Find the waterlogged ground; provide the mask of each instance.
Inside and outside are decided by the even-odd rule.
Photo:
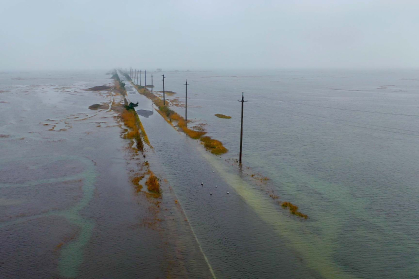
[[[246,275],[256,277],[277,278],[281,269],[282,275],[294,278],[307,278],[307,273],[302,276],[284,271],[284,267],[310,271],[310,275],[331,278],[419,278],[419,201],[416,163],[418,156],[419,116],[417,112],[419,79],[417,70],[349,71],[307,70],[279,71],[173,71],[154,73],[154,91],[162,91],[160,76],[165,75],[165,89],[177,93],[165,97],[176,102],[184,101],[186,78],[188,82],[188,119],[193,119],[194,124],[204,122],[208,135],[222,141],[229,152],[220,158],[203,152],[196,141],[186,139],[189,145],[183,149],[184,142],[176,140],[175,133],[165,138],[157,136],[155,142],[161,141],[160,151],[166,170],[199,238],[207,256],[220,277],[238,277]],[[208,181],[212,184],[219,183],[218,176],[225,182],[222,193],[229,191],[240,197],[242,203],[236,204],[221,194],[215,204],[212,199],[195,201],[214,188],[199,191],[187,185],[195,183],[196,177]],[[248,101],[245,105],[244,141],[244,168],[241,174],[237,166],[240,126],[240,105],[237,101],[243,90]],[[278,202],[289,201],[299,206],[301,212],[310,216],[307,221],[297,219],[279,206]],[[192,160],[191,165],[183,159],[194,153],[193,147],[206,158],[206,162]],[[207,232],[220,227],[222,237],[210,239]],[[270,243],[274,256],[265,249],[263,253],[255,247],[266,247],[262,244]],[[183,116],[185,107],[173,105],[172,109]],[[195,178],[185,176],[185,168],[193,170]],[[201,219],[199,211],[216,216]],[[231,119],[216,118],[217,113],[229,115]],[[259,183],[257,177],[269,177],[265,183]],[[290,258],[288,262],[281,258],[279,250]],[[219,254],[226,255],[227,262],[220,262]],[[228,240],[222,244],[215,244],[224,237]],[[258,256],[248,262],[251,257],[246,251]],[[274,247],[285,243],[286,249]],[[243,273],[227,268],[234,266]],[[261,174],[254,179],[250,175],[255,173]],[[207,226],[209,220],[215,220],[213,224]],[[259,235],[264,241],[257,242]],[[237,254],[228,254],[237,249]],[[302,265],[297,265],[294,256]],[[250,207],[251,214],[245,214]],[[214,208],[206,208],[207,203]]]
[[[0,272],[12,278],[78,277],[87,278],[419,278],[418,201],[416,160],[418,156],[417,72],[359,72],[277,71],[273,72],[166,72],[166,88],[177,93],[166,96],[172,101],[172,109],[183,115],[182,99],[185,77],[190,85],[188,118],[208,131],[208,135],[220,140],[231,151],[218,157],[206,151],[200,143],[177,131],[158,114],[150,100],[140,94],[126,81],[129,101],[139,102],[137,110],[153,148],[146,146],[145,154],[133,152],[132,143],[122,138],[120,123],[114,119],[116,112],[108,104],[121,97],[109,92],[89,92],[81,89],[110,83],[104,73],[31,73],[0,74],[0,151],[2,156],[0,166]],[[162,195],[160,199],[150,198],[144,189],[139,190],[129,182],[146,162],[162,182]],[[242,90],[250,102],[245,104],[244,168],[237,166],[240,107],[238,101]],[[308,221],[294,216],[279,204],[287,200],[299,206],[301,211],[309,216]],[[90,104],[102,104],[99,110],[88,110]],[[216,118],[217,113],[229,115],[231,119]],[[162,89],[155,78],[156,91]]]
[[[289,217],[289,213],[271,202],[269,195],[262,193],[251,184],[246,183],[245,174],[233,169],[228,169],[223,159],[216,156],[206,151],[199,141],[190,139],[184,134],[177,131],[162,118],[156,111],[151,101],[144,96],[138,94],[134,87],[120,75],[125,82],[129,100],[135,103],[139,103],[137,110],[155,150],[156,158],[150,164],[157,164],[164,170],[165,176],[172,185],[173,189],[176,194],[192,228],[200,246],[208,261],[214,277],[219,278],[321,278],[320,274],[315,270],[308,267],[302,257],[288,245],[287,241],[280,232],[286,232],[290,231],[279,220],[286,221]]]
[[[0,78],[0,151],[1,155],[0,168],[0,273],[2,278],[210,278],[211,276],[207,263],[185,218],[172,193],[168,183],[162,183],[164,195],[158,199],[151,197],[142,191],[137,192],[130,181],[131,175],[148,159],[152,159],[153,151],[143,154],[134,152],[129,141],[120,136],[124,130],[117,118],[117,113],[112,108],[112,103],[122,102],[121,96],[111,91],[84,91],[89,87],[113,83],[105,73],[81,72],[46,73],[1,73]],[[103,104],[102,109],[89,111],[88,106],[94,104]]]

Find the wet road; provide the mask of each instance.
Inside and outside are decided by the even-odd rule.
[[[320,277],[305,266],[298,254],[291,250],[284,239],[280,237],[277,231],[278,227],[268,224],[254,209],[239,191],[240,187],[247,187],[238,173],[230,173],[235,181],[226,179],[226,174],[220,159],[210,154],[205,154],[198,141],[190,139],[186,135],[175,130],[155,111],[151,101],[138,93],[129,82],[125,81],[129,100],[140,105],[136,108],[155,152],[155,161],[150,163],[157,168],[161,167],[165,178],[167,178],[178,198],[199,244],[216,278],[309,278]],[[267,208],[271,207],[271,201],[266,199]]]

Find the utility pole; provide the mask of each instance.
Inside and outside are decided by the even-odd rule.
[[[152,90],[151,88],[152,92],[154,88],[153,75],[151,75],[152,83]]]
[[[138,69],[136,72],[136,82],[137,80],[136,85],[138,85]]]
[[[165,77],[166,76],[162,75],[163,79],[163,92],[164,106],[165,104],[165,95],[164,82]]]
[[[243,132],[243,114],[244,102],[248,102],[246,101],[244,101],[244,96],[242,91],[242,99],[238,101],[241,102],[241,126],[240,143],[240,147],[239,162],[240,166],[242,163],[242,148]]]
[[[146,69],[145,72],[145,89],[147,87],[146,78]]]
[[[187,79],[185,84],[186,88],[186,100],[185,113],[186,127],[187,125],[187,101],[188,99],[187,94],[187,90],[188,86]]]
[[[142,82],[142,80],[141,82],[142,76],[141,78],[142,72],[140,69],[140,87]]]

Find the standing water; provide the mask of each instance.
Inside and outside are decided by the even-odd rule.
[[[92,112],[86,108],[93,103],[109,103],[116,97],[104,92],[98,94],[81,90],[111,82],[103,73],[1,73],[0,78],[0,138],[2,158],[0,164],[0,238],[2,242],[0,253],[0,272],[12,278],[74,277],[145,278],[183,277],[198,278],[419,278],[419,190],[415,164],[418,157],[419,129],[418,93],[419,71],[294,71],[227,71],[165,72],[165,89],[176,93],[165,97],[184,102],[185,80],[188,79],[188,118],[191,126],[202,124],[210,136],[223,142],[229,152],[221,157],[210,154],[197,142],[176,131],[158,115],[150,101],[137,93],[127,80],[128,99],[139,104],[139,114],[154,150],[147,157],[151,166],[170,187],[163,192],[163,200],[176,200],[177,215],[172,207],[167,209],[179,225],[184,221],[188,228],[178,229],[175,234],[143,227],[149,206],[147,198],[136,195],[129,183],[127,160],[120,128],[109,111]],[[243,167],[239,167],[235,161],[239,151],[241,91],[249,102],[244,104]],[[286,201],[296,204],[309,219],[298,218],[279,205]],[[172,264],[182,262],[185,268],[174,273],[167,272]],[[153,73],[156,92],[162,90],[157,73]],[[173,110],[184,116],[184,106],[172,106]],[[229,115],[231,119],[217,118],[215,114]]]
[[[346,70],[335,71],[321,70],[272,71],[239,71],[165,72],[165,89],[177,93],[172,97],[184,102],[185,80],[188,79],[188,118],[204,122],[208,135],[221,141],[231,151],[219,158],[206,154],[211,163],[259,218],[299,257],[304,265],[322,277],[331,278],[419,278],[419,188],[416,162],[419,154],[419,71],[411,70],[366,71]],[[244,106],[244,119],[243,168],[270,179],[263,185],[257,187],[255,183],[245,183],[250,180],[228,159],[237,159],[239,150],[241,95],[242,91],[247,101]],[[302,220],[275,205],[275,201],[258,195],[266,190],[273,191],[281,201],[288,201],[298,206],[300,211],[309,216],[308,220]],[[215,117],[217,113],[229,115],[232,119],[223,119]],[[179,114],[184,115],[184,107],[173,107]],[[161,90],[160,83],[156,83],[155,91]],[[253,226],[248,231],[259,230]],[[281,262],[274,267],[281,269]],[[266,236],[268,243],[271,236]]]

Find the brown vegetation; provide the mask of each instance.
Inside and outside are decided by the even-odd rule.
[[[121,85],[121,82],[117,80],[114,81],[115,90],[121,94],[121,95],[125,96],[127,95],[125,87]]]
[[[148,90],[142,87],[137,86],[139,93],[147,97],[152,100],[159,109],[158,111],[169,124],[174,125],[172,121],[176,121],[178,128],[186,134],[191,138],[196,139],[201,139],[202,142],[207,150],[214,154],[220,155],[225,153],[229,151],[223,145],[220,141],[213,139],[209,137],[203,137],[206,133],[202,126],[198,129],[192,129],[188,128],[186,120],[180,115],[163,104],[163,100]],[[196,126],[193,127],[196,128]]]
[[[216,155],[220,155],[225,153],[229,151],[224,147],[220,141],[210,138],[212,137],[205,136],[200,139],[201,141],[204,145],[204,147],[212,153]]]
[[[126,126],[131,130],[125,134],[125,138],[130,139],[135,139],[137,148],[142,152],[144,148],[139,129],[137,124],[136,113],[133,111],[124,110],[121,115],[121,117],[125,125]]]
[[[216,117],[226,119],[231,119],[231,116],[229,116],[222,114],[215,114]]]
[[[157,178],[151,170],[149,170],[149,177],[147,181],[145,183],[147,186],[148,191],[155,193],[160,194],[160,186],[158,178]]]
[[[144,175],[140,175],[142,176],[137,176],[132,178],[132,182],[136,187],[136,191],[137,193],[141,191],[143,187],[140,183],[140,181],[146,176]]]
[[[198,131],[194,130],[188,128],[186,122],[183,118],[180,118],[178,121],[178,127],[186,134],[191,138],[195,139],[199,139],[200,138],[204,135],[206,134],[206,132],[201,130],[202,131]]]
[[[298,206],[291,204],[293,203],[288,202],[284,202],[280,205],[284,208],[286,208],[288,207],[290,212],[294,215],[298,216],[307,220],[308,216],[298,211]]]

